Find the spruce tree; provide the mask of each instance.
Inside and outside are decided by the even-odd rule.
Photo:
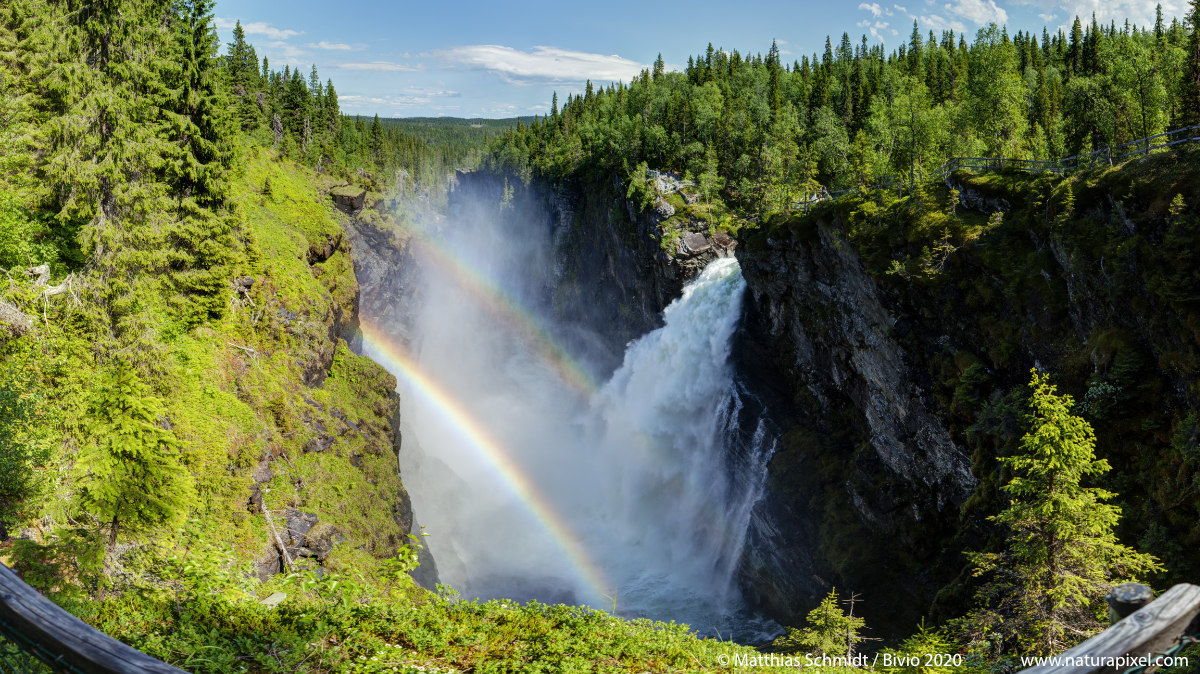
[[[172,432],[161,427],[158,422],[160,405],[128,365],[122,364],[114,368],[107,377],[92,409],[91,443],[81,450],[78,460],[77,496],[80,508],[97,517],[102,526],[108,526],[108,546],[115,545],[120,533],[135,534],[174,523],[184,516],[193,495],[193,481],[180,459],[180,445]]]
[[[1190,9],[1186,17],[1186,22],[1191,28],[1186,45],[1183,87],[1184,96],[1183,107],[1183,118],[1187,124],[1194,125],[1200,124],[1200,0],[1189,0]]]
[[[240,86],[247,92],[252,91],[254,83],[258,80],[258,65],[253,52],[253,48],[246,40],[244,31],[239,20],[236,24],[233,33],[233,41],[228,46],[226,61],[227,78],[231,86]]]
[[[177,75],[172,83],[173,87],[162,107],[171,111],[169,137],[177,140],[169,177],[176,190],[189,195],[205,207],[222,205],[227,189],[227,176],[231,162],[234,131],[229,113],[229,101],[217,78],[217,57],[219,45],[212,21],[215,0],[183,0],[178,3],[179,12],[175,37]]]
[[[176,196],[175,221],[166,228],[171,259],[169,300],[186,324],[195,324],[221,315],[227,306],[225,291],[231,274],[230,265],[235,260],[234,219],[225,211],[236,129],[226,91],[218,79],[218,57],[219,43],[213,23],[214,0],[182,0],[176,5],[175,30],[175,76],[168,81],[173,85],[161,107],[168,113],[167,136],[172,140],[165,178]]]
[[[1081,23],[1078,16],[1076,16],[1071,30],[1070,37],[1068,72],[1071,75],[1082,74],[1083,62],[1084,36]]]
[[[788,628],[786,635],[778,638],[772,645],[778,651],[786,653],[806,653],[835,657],[848,655],[855,644],[863,641],[858,632],[865,624],[865,619],[845,614],[838,605],[839,598],[834,587],[817,607],[810,611],[806,618],[808,626],[802,629]]]
[[[1121,515],[1120,507],[1107,503],[1117,495],[1104,489],[1082,486],[1085,479],[1109,472],[1108,462],[1094,457],[1095,436],[1088,421],[1072,414],[1073,400],[1070,395],[1056,395],[1056,387],[1034,369],[1031,381],[1031,429],[1022,439],[1020,454],[998,459],[1014,476],[1002,489],[1012,498],[1009,507],[991,519],[1009,531],[1005,552],[970,554],[978,575],[988,579],[975,596],[980,606],[959,623],[971,640],[986,639],[1006,651],[1045,655],[1060,652],[1104,627],[1095,617],[1108,590],[1121,578],[1162,570],[1156,559],[1120,544],[1113,531]]]
[[[324,98],[325,106],[324,110],[325,114],[325,125],[328,133],[333,134],[340,130],[340,125],[341,115],[338,101],[338,97],[331,79],[328,78]]]
[[[376,114],[370,126],[369,135],[371,158],[378,165],[382,165],[383,155],[384,132],[378,114]]]

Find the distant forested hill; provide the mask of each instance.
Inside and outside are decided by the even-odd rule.
[[[503,135],[490,156],[493,165],[558,179],[579,170],[622,171],[622,177],[640,183],[639,165],[691,173],[702,192],[747,212],[778,209],[815,189],[814,180],[832,189],[867,183],[884,174],[927,174],[955,155],[1044,159],[1087,152],[1200,121],[1200,33],[1191,29],[1197,18],[1195,1],[1185,21],[1159,16],[1154,26],[1106,25],[1076,18],[1070,31],[1009,33],[1007,28],[989,24],[972,36],[923,30],[915,22],[909,42],[889,52],[881,45],[852,41],[848,33],[835,42],[827,39],[822,52],[787,64],[774,44],[765,55],[715,49],[710,45],[680,72],[666,72],[662,58],[628,84],[588,83],[584,94],[555,101],[551,114]]]

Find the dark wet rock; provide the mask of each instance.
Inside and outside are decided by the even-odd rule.
[[[940,419],[929,408],[894,330],[898,322],[887,307],[884,295],[837,224],[822,222],[808,236],[761,237],[752,248],[737,250],[747,290],[734,356],[740,378],[775,410],[771,418],[790,430],[769,466],[771,487],[753,511],[740,573],[743,589],[752,601],[786,622],[799,622],[828,590],[821,578],[874,595],[866,618],[885,634],[918,620],[944,582],[928,570],[939,561],[933,539],[953,536],[960,509],[977,484],[968,454],[956,444]],[[833,570],[831,562],[846,568],[850,557],[870,574]],[[854,546],[856,540],[873,540],[866,552]],[[835,527],[831,513],[845,513]]]
[[[295,508],[288,507],[283,512],[286,529],[286,534],[284,534],[289,546],[299,547],[303,545],[304,537],[319,521],[318,515],[311,513],[304,513]]]

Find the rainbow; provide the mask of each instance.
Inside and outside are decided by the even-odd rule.
[[[444,245],[423,236],[414,236],[409,241],[424,253],[424,257],[442,271],[468,296],[493,318],[508,326],[526,339],[526,343],[533,347],[558,373],[562,380],[585,397],[589,397],[598,390],[597,382],[540,324],[520,303],[494,283],[467,265]]]
[[[363,321],[360,325],[364,343],[372,354],[391,372],[408,384],[411,391],[420,397],[459,434],[469,448],[492,467],[563,552],[580,579],[599,599],[611,588],[604,575],[592,561],[569,527],[556,512],[548,500],[498,442],[491,438],[486,429],[471,416],[469,412],[424,372],[412,357],[369,322]]]

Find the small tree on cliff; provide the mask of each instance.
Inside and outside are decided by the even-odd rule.
[[[1162,569],[1157,559],[1120,544],[1112,531],[1121,515],[1120,507],[1106,503],[1116,495],[1103,489],[1081,486],[1084,477],[1102,475],[1111,469],[1106,460],[1094,458],[1095,437],[1089,422],[1070,413],[1074,401],[1070,395],[1055,395],[1056,387],[1034,370],[1032,375],[1031,430],[1023,438],[1019,455],[999,459],[1015,476],[1002,489],[1011,496],[1010,507],[990,519],[1009,529],[1005,552],[979,553],[969,555],[976,568],[975,575],[988,578],[976,595],[978,607],[959,623],[966,637],[977,644],[987,640],[996,654],[1005,651],[1047,655],[1057,653],[1104,628],[1097,617],[1104,597],[1117,579]]]
[[[179,458],[179,443],[172,432],[156,425],[160,405],[128,366],[121,366],[108,376],[93,408],[92,443],[80,452],[78,466],[81,472],[78,495],[80,506],[109,527],[108,546],[111,550],[121,531],[136,532],[169,524],[184,515],[193,492],[192,479]]]
[[[865,620],[843,612],[838,605],[839,599],[835,587],[819,605],[806,616],[807,627],[799,629],[789,627],[787,634],[778,638],[773,644],[775,649],[784,653],[810,653],[819,655],[840,656],[848,655],[853,645],[862,641],[858,631],[865,625]]]

